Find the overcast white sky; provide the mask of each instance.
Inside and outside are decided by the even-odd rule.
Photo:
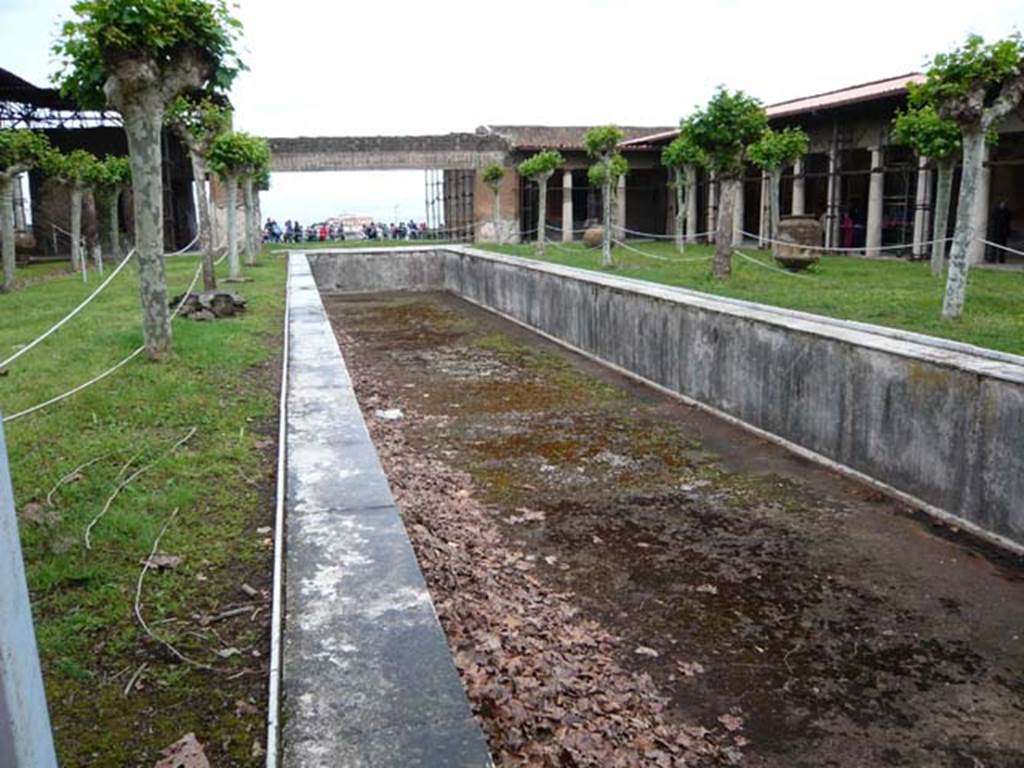
[[[673,125],[720,84],[744,90],[769,103],[920,69],[928,57],[960,41],[971,30],[993,38],[1024,27],[1024,0],[991,0],[920,2],[881,0],[837,3],[818,0],[720,0],[700,4],[666,0],[525,0],[502,4],[456,0],[374,0],[370,2],[326,0],[242,0],[238,11],[245,26],[244,58],[249,67],[232,92],[238,128],[266,136],[400,134],[470,131],[483,124],[591,125],[612,122],[634,125]],[[399,218],[423,218],[423,175],[417,171],[367,174],[276,174],[263,211],[281,220],[298,217],[307,222],[344,211],[391,219],[397,204]],[[71,0],[0,0],[0,65],[37,84],[45,84],[54,68],[49,51],[60,18],[68,16]]]

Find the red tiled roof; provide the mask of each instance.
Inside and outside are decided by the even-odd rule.
[[[909,73],[904,75],[861,84],[819,94],[811,95],[769,105],[765,108],[769,119],[777,118],[838,107],[901,94],[906,91],[907,82],[922,83],[926,77],[920,73]],[[621,146],[632,147],[661,143],[672,139],[679,134],[678,128],[629,139],[622,142]]]
[[[925,81],[925,75],[918,73],[909,73],[900,76],[853,86],[828,92],[777,103],[766,107],[769,118],[773,118],[805,112],[837,107],[905,93],[908,82],[921,83]]]

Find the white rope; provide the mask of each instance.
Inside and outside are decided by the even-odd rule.
[[[640,250],[630,246],[623,242],[613,239],[611,242],[627,250],[649,258],[674,263],[682,263],[703,261],[707,261],[713,258],[713,256],[692,257],[682,258],[675,258],[658,255]]]
[[[564,232],[568,231],[575,234],[578,233],[585,233],[590,227],[579,228],[577,229],[571,228],[567,230],[564,228],[556,225],[546,224],[546,229],[548,229],[560,232]]]
[[[807,245],[790,241],[783,241],[744,231],[740,231],[742,235],[770,245],[775,244],[783,245],[803,250],[818,251],[828,253],[842,253],[846,252],[857,253],[866,253],[870,251],[904,250],[908,248],[929,246],[936,243],[946,243],[951,242],[953,238],[945,238],[937,240],[928,240],[917,243],[898,244],[887,246],[879,246],[869,249],[865,247],[830,247]]]
[[[666,234],[648,233],[629,229],[625,227],[613,226],[613,229],[617,229],[625,233],[645,238],[667,240],[676,240],[676,234]],[[716,234],[716,231],[706,231],[683,236],[686,242],[691,242],[699,238],[706,237]]]
[[[158,455],[156,459],[136,470],[126,478],[118,483],[99,512],[90,521],[84,530],[84,544],[86,549],[91,549],[91,531],[107,513],[123,489],[166,457],[175,451],[196,433],[197,427],[193,426],[187,433],[170,447]],[[122,471],[130,465],[126,464]]]
[[[66,392],[37,405],[14,414],[3,418],[3,423],[8,423],[35,412],[68,398],[107,377],[128,363],[144,350],[144,346],[140,346],[125,358],[106,371]]]
[[[93,378],[65,392],[46,401],[9,416],[3,418],[3,423],[11,422],[43,409],[51,405],[62,401],[103,380],[124,366],[144,351],[146,346],[142,345],[133,351],[127,356],[110,368]],[[177,316],[195,285],[201,273],[201,264],[195,274],[184,296],[175,309],[171,316],[172,320]]]
[[[36,346],[59,329],[78,314],[102,292],[118,274],[131,258],[134,248],[128,255],[93,292],[69,313],[41,335],[24,346],[0,363],[0,370],[6,369],[8,365]]]
[[[733,252],[748,261],[753,263],[765,269],[782,273],[789,276],[804,279],[808,279],[808,276],[775,267],[753,258],[735,248]]]
[[[177,251],[164,255],[167,257],[172,257],[184,254],[186,252],[194,245],[199,241],[200,235],[196,234],[194,238],[185,246]]]
[[[1016,255],[1024,256],[1024,251],[1017,250],[982,238],[975,238],[975,239],[988,246],[1003,250]]]

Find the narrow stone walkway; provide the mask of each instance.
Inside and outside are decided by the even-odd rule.
[[[283,765],[287,768],[313,768],[402,766],[482,768],[491,764],[487,746],[469,708],[437,617],[351,386],[350,380],[304,256],[290,256],[289,295],[289,356],[287,418],[286,570],[283,651]]]

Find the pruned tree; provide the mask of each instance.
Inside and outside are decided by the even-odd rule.
[[[962,313],[966,293],[968,270],[968,250],[972,241],[978,236],[974,202],[984,162],[986,138],[1002,119],[1018,108],[1024,96],[1024,43],[1018,33],[1008,38],[989,44],[979,35],[970,35],[964,44],[950,52],[936,55],[929,64],[926,82],[909,87],[911,104],[916,107],[931,105],[939,117],[954,121],[961,131],[962,171],[955,230],[950,255],[942,313],[944,319],[958,318]]]
[[[49,151],[49,143],[45,135],[26,130],[0,130],[0,237],[2,241],[3,282],[0,286],[0,291],[7,292],[13,290],[16,270],[14,199],[14,184],[20,174],[27,172],[38,165]]]
[[[167,107],[178,95],[213,88],[226,90],[242,67],[233,48],[241,24],[232,17],[224,0],[80,0],[71,7],[76,17],[63,24],[61,36],[54,49],[63,65],[58,77],[63,92],[87,108],[113,107],[122,115],[131,158],[135,231],[146,356],[157,360],[172,350],[172,343],[163,254],[163,201],[161,132]]]
[[[94,191],[100,196],[107,210],[111,256],[118,261],[122,255],[120,243],[120,220],[119,211],[121,194],[131,185],[131,165],[128,157],[108,155],[95,166],[92,182]]]
[[[587,155],[596,161],[588,171],[588,180],[592,185],[602,187],[602,212],[603,228],[601,265],[608,268],[613,265],[611,241],[612,237],[611,230],[612,210],[618,179],[626,175],[629,169],[628,163],[619,151],[619,145],[624,137],[622,130],[613,125],[593,127],[584,134],[583,145]]]
[[[70,196],[70,254],[72,270],[85,272],[86,268],[82,251],[82,215],[84,194],[93,186],[99,159],[87,150],[77,149],[65,154],[53,148],[43,158],[41,168],[45,174],[67,188]]]
[[[767,117],[761,102],[739,90],[731,92],[720,86],[706,107],[697,110],[690,119],[690,129],[694,143],[705,152],[709,170],[713,172],[719,184],[719,205],[716,238],[716,248],[712,266],[713,276],[718,279],[725,279],[731,274],[733,221],[737,194],[741,192],[741,183],[748,147],[759,139],[767,128]]]
[[[204,291],[216,290],[216,280],[214,270],[214,247],[212,233],[212,216],[209,197],[206,184],[208,156],[213,140],[231,127],[231,112],[227,106],[208,96],[197,99],[180,96],[169,107],[165,119],[187,148],[191,163],[198,210],[200,248],[202,255]]]
[[[539,196],[538,205],[538,219],[537,223],[538,251],[542,256],[545,249],[546,231],[547,184],[554,172],[565,164],[564,158],[558,151],[547,149],[539,152],[520,163],[518,170],[520,175],[537,183]]]
[[[490,164],[482,171],[482,181],[491,189],[494,196],[494,202],[492,214],[495,242],[499,243],[503,242],[501,229],[500,206],[500,189],[505,175],[505,171],[503,167],[497,164]]]
[[[238,237],[237,214],[239,184],[245,182],[247,189],[247,198],[251,196],[252,179],[258,175],[263,167],[269,164],[269,152],[264,141],[243,132],[227,132],[217,136],[211,144],[207,159],[210,170],[217,174],[227,189],[227,228],[229,281],[241,281],[241,268],[238,252]],[[246,205],[244,213],[246,231],[250,228],[251,220],[250,206]],[[251,238],[247,231],[246,236],[247,263],[252,264],[255,259],[249,254]],[[262,154],[266,151],[265,162]]]
[[[245,242],[246,250],[246,264],[253,267],[256,263],[256,254],[258,250],[257,237],[259,230],[259,223],[256,217],[257,208],[255,190],[259,179],[265,174],[269,173],[271,155],[269,145],[264,138],[247,136],[248,142],[247,152],[248,160],[241,177],[243,191],[246,238]]]
[[[933,105],[925,104],[917,107],[912,106],[905,111],[897,113],[893,121],[893,137],[895,141],[911,148],[922,158],[927,158],[935,163],[937,171],[936,199],[933,222],[930,268],[932,274],[938,276],[942,274],[946,247],[946,235],[956,159],[961,150],[961,134],[959,126],[953,121],[939,116]]]
[[[808,152],[809,144],[809,137],[800,127],[788,127],[781,131],[776,131],[768,127],[758,140],[748,148],[749,158],[769,176],[769,224],[770,236],[773,242],[772,251],[776,251],[776,241],[778,237],[781,214],[780,199],[781,178],[784,167],[793,163]]]
[[[674,190],[676,203],[675,222],[675,242],[680,253],[685,249],[688,202],[687,197],[688,190],[692,189],[698,169],[706,165],[707,159],[706,154],[693,140],[688,120],[682,120],[680,133],[662,152],[661,163],[673,173],[673,179],[670,185]]]

